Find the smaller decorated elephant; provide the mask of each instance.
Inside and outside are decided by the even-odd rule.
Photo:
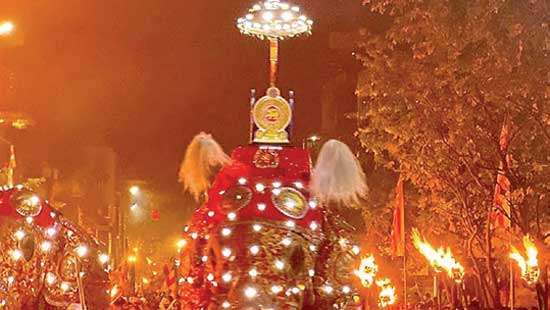
[[[42,199],[32,191],[22,186],[4,188],[0,193],[0,309],[53,309],[53,307],[66,307],[72,304],[84,304],[83,309],[107,309],[109,304],[108,290],[109,286],[108,276],[105,270],[108,257],[99,251],[99,244],[90,236],[50,206],[48,202]]]

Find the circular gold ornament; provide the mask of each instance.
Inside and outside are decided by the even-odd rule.
[[[297,190],[293,188],[285,187],[281,188],[278,194],[272,194],[272,199],[273,203],[278,210],[285,215],[292,218],[296,219],[300,219],[305,216],[309,209],[307,202],[305,198],[302,193]]]
[[[25,261],[29,262],[33,257],[35,252],[36,242],[33,234],[31,232],[30,234],[26,234],[20,242],[19,246],[25,260]]]
[[[78,262],[77,258],[73,255],[71,254],[66,254],[62,260],[60,265],[59,266],[59,274],[63,281],[71,282],[75,282],[77,280],[78,266]]]
[[[290,123],[292,118],[292,110],[289,103],[283,98],[279,96],[274,97],[270,96],[264,96],[255,104],[252,112],[254,121],[259,130],[255,133],[254,142],[275,143],[288,143],[288,136],[286,129]]]
[[[224,192],[223,197],[221,204],[222,209],[227,212],[240,210],[248,205],[252,198],[252,191],[248,187],[242,186],[237,186],[229,189]]]
[[[42,204],[40,198],[33,192],[27,189],[24,189],[13,192],[10,198],[10,202],[18,214],[24,217],[34,217],[38,215],[42,210]]]

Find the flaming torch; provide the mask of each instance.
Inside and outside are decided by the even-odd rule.
[[[415,246],[423,256],[425,256],[433,268],[438,273],[444,270],[450,278],[454,280],[457,283],[461,283],[465,274],[464,267],[458,262],[454,258],[450,248],[445,249],[441,248],[435,249],[423,238],[421,236],[417,229],[413,229],[412,234],[413,242]]]
[[[458,262],[454,258],[450,249],[451,248],[444,249],[441,247],[436,250],[433,246],[422,237],[416,228],[412,230],[412,237],[414,245],[423,256],[425,256],[436,273],[434,276],[434,290],[433,294],[437,297],[438,303],[438,308],[441,309],[441,299],[439,286],[438,275],[441,271],[445,271],[450,279],[454,280],[454,282],[458,284],[462,282],[465,274],[464,267]]]
[[[385,308],[395,304],[397,299],[396,296],[396,291],[395,287],[387,277],[383,279],[375,281],[377,285],[381,290],[380,289],[378,304],[380,308]]]
[[[369,256],[362,258],[360,265],[358,269],[354,270],[354,274],[361,280],[362,285],[367,288],[371,287],[374,282],[375,277],[378,271],[378,267],[376,263],[373,255],[369,255]]]
[[[521,276],[529,285],[533,285],[538,281],[540,274],[540,269],[538,265],[538,251],[534,243],[528,234],[523,239],[523,245],[525,249],[526,254],[526,258],[520,253],[516,247],[512,246],[510,258],[516,261],[519,267],[521,272]]]

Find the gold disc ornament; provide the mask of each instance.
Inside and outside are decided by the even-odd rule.
[[[42,210],[42,204],[40,198],[33,192],[27,189],[23,188],[24,189],[14,191],[10,198],[10,202],[18,214],[24,217],[34,217],[40,214]]]
[[[254,134],[254,142],[259,143],[289,143],[288,134],[286,130],[290,123],[292,118],[292,110],[289,102],[280,96],[273,96],[267,95],[258,100],[254,106],[252,111],[254,123],[259,128]]]
[[[308,204],[305,198],[302,193],[297,190],[293,188],[287,187],[283,187],[276,195],[275,192],[272,196],[272,201],[275,206],[280,212],[289,217],[296,219],[300,219],[304,217],[307,213],[309,209]]]

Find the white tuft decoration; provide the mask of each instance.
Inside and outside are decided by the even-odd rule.
[[[185,190],[190,192],[198,202],[202,193],[206,191],[210,185],[210,180],[216,168],[220,168],[230,163],[230,157],[225,153],[220,145],[213,139],[211,135],[203,132],[195,136],[187,148],[185,155],[180,167],[179,174],[179,181],[183,186]]]
[[[367,192],[366,178],[358,160],[346,144],[336,140],[330,140],[323,145],[320,152],[313,172],[311,184],[311,189],[315,196],[325,202],[330,202],[341,203],[347,205],[359,202],[359,198],[366,196]]]

